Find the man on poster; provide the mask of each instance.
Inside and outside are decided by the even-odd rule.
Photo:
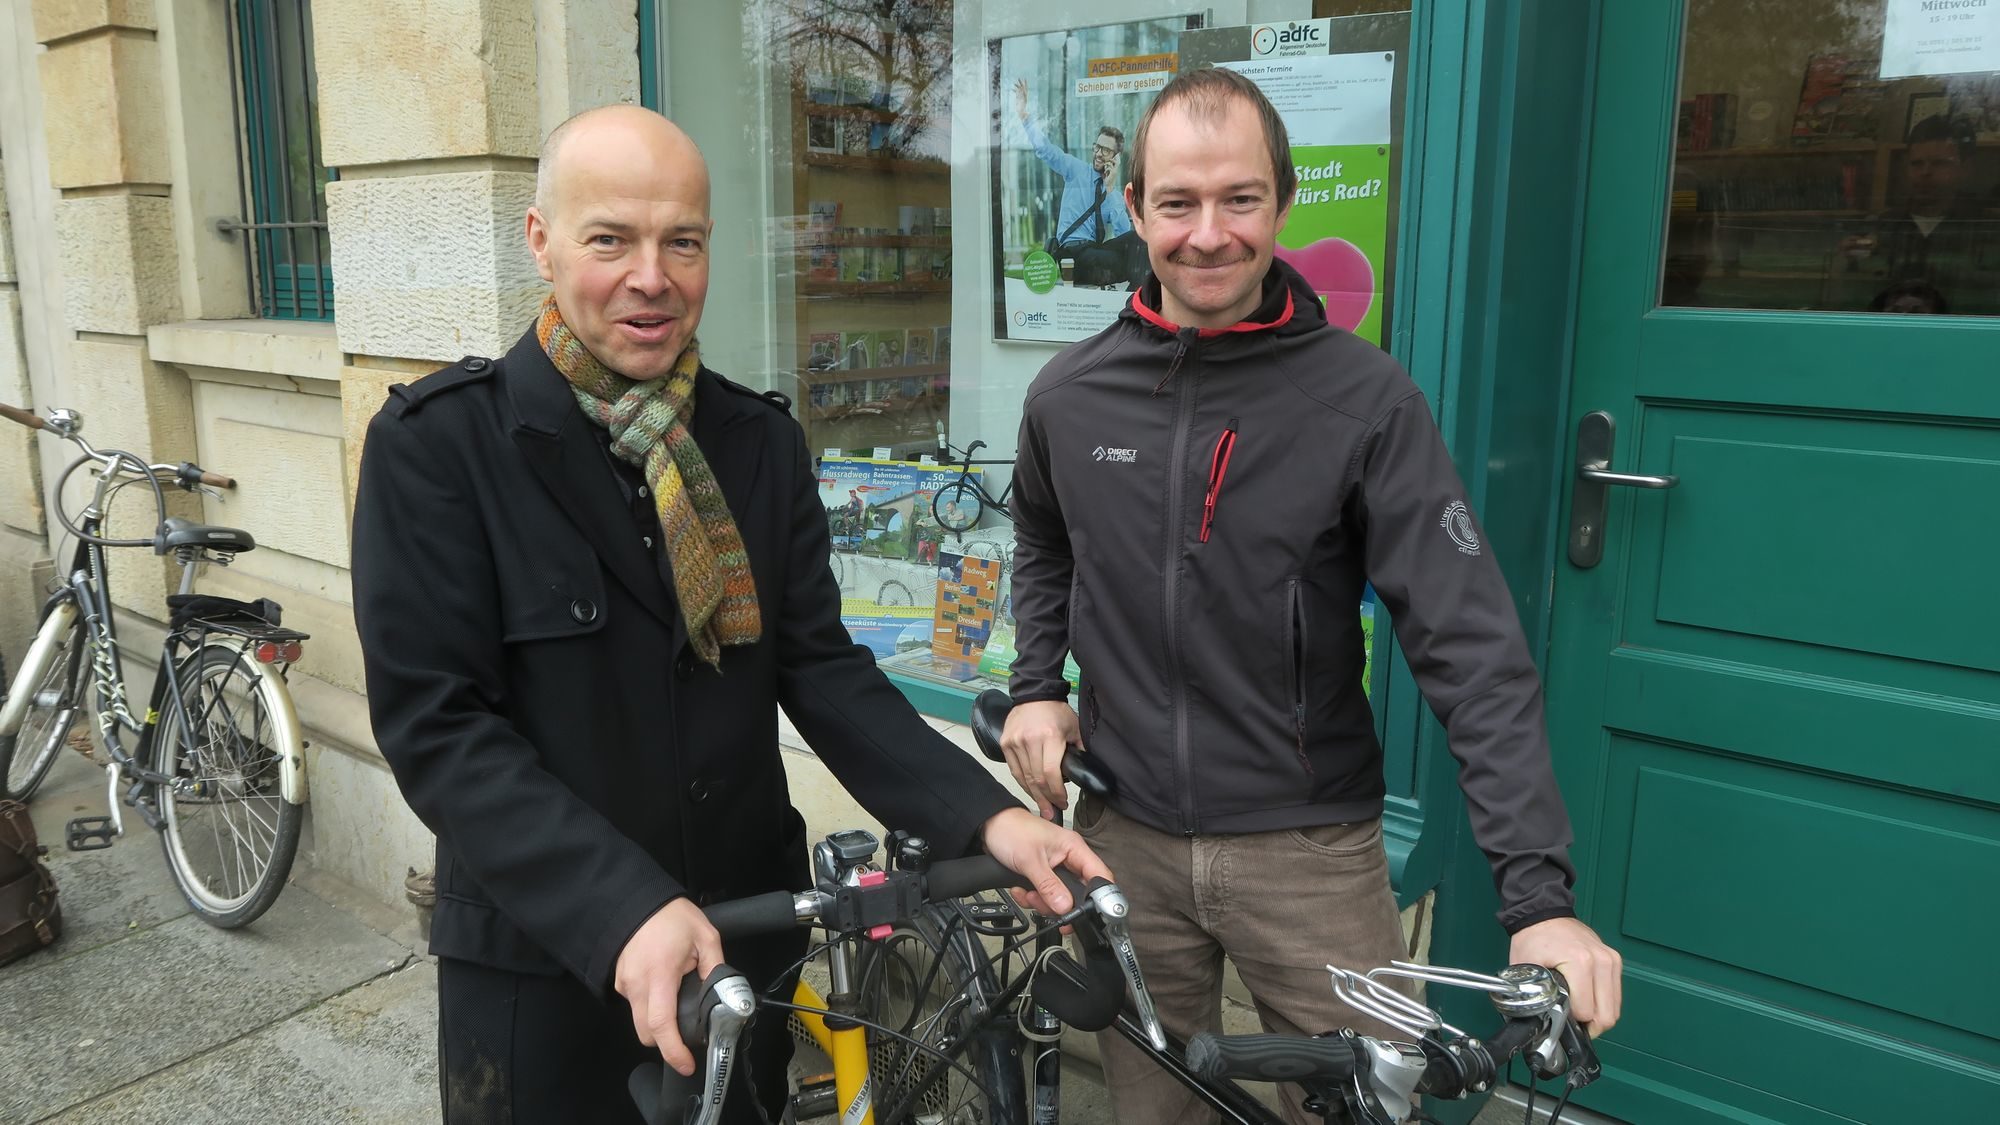
[[[1132,270],[1135,256],[1144,257],[1122,201],[1122,184],[1117,175],[1125,140],[1123,131],[1108,123],[1101,125],[1093,144],[1091,161],[1086,162],[1052,144],[1030,113],[1026,79],[1016,79],[1014,90],[1017,116],[1034,152],[1063,182],[1054,235],[1048,248],[1053,257],[1074,259],[1077,284],[1107,286],[1133,284],[1144,269]]]
[[[1234,962],[1268,1031],[1298,1036],[1342,1026],[1384,1033],[1334,999],[1323,965],[1365,970],[1407,955],[1382,838],[1383,757],[1361,682],[1363,643],[1356,607],[1372,579],[1431,709],[1445,723],[1477,842],[1490,859],[1513,961],[1550,965],[1568,977],[1576,1016],[1600,1034],[1619,1018],[1622,962],[1574,913],[1570,824],[1553,776],[1538,676],[1509,593],[1423,396],[1392,358],[1329,320],[1301,273],[1273,256],[1299,184],[1285,124],[1254,81],[1230,69],[1187,70],[1165,87],[1138,127],[1126,200],[1155,272],[1112,326],[1056,356],[1028,390],[1016,462],[1013,701],[1002,742],[1014,776],[1045,812],[1068,805],[1059,763],[1069,745],[1098,756],[1120,783],[1110,802],[1085,797],[1075,827],[1119,874],[1132,906],[1131,924],[1162,1021],[1177,1036],[1220,1029],[1221,957]],[[1114,1112],[1124,1125],[1203,1121],[1203,1106],[1115,1035],[1099,1037]],[[1069,707],[1063,657],[1072,651],[1082,671],[1082,718]],[[1285,1088],[1287,1116],[1303,1124],[1302,1090]]]

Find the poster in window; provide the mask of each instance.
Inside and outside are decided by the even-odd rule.
[[[1983,0],[1885,0],[1880,78],[1953,75],[2000,70],[2000,5]]]
[[[1181,34],[1204,23],[1198,14],[1000,38],[989,42],[989,77],[995,113],[992,139],[995,339],[1075,342],[1111,324],[1148,271],[1145,248],[1132,226],[1124,201],[1132,137],[1152,97],[1177,73]]]

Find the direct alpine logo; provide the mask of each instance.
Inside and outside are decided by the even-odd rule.
[[[1112,447],[1100,446],[1093,450],[1092,456],[1095,461],[1101,462],[1124,463],[1136,463],[1136,448]]]
[[[1443,511],[1440,523],[1462,554],[1477,555],[1481,547],[1478,535],[1465,504],[1459,501],[1451,501]]]

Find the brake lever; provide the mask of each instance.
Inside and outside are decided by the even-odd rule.
[[[754,1011],[755,994],[745,978],[734,974],[714,983],[711,990],[715,999],[709,1014],[705,1075],[706,1079],[699,1111],[693,1125],[718,1125],[742,1034]]]
[[[1140,968],[1129,926],[1129,903],[1115,884],[1099,881],[1089,892],[1089,897],[1103,923],[1106,936],[1125,976],[1140,1023],[1154,1049],[1163,1052],[1167,1049],[1167,1039]]]

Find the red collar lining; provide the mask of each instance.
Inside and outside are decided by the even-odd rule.
[[[1211,338],[1231,333],[1243,333],[1278,328],[1289,322],[1295,311],[1293,296],[1288,286],[1285,291],[1285,306],[1273,321],[1266,323],[1258,323],[1245,320],[1225,328],[1201,328],[1198,334],[1200,338]],[[1138,316],[1157,327],[1176,336],[1181,330],[1181,326],[1177,325],[1143,303],[1140,291],[1134,291],[1131,301],[1132,308]]]

